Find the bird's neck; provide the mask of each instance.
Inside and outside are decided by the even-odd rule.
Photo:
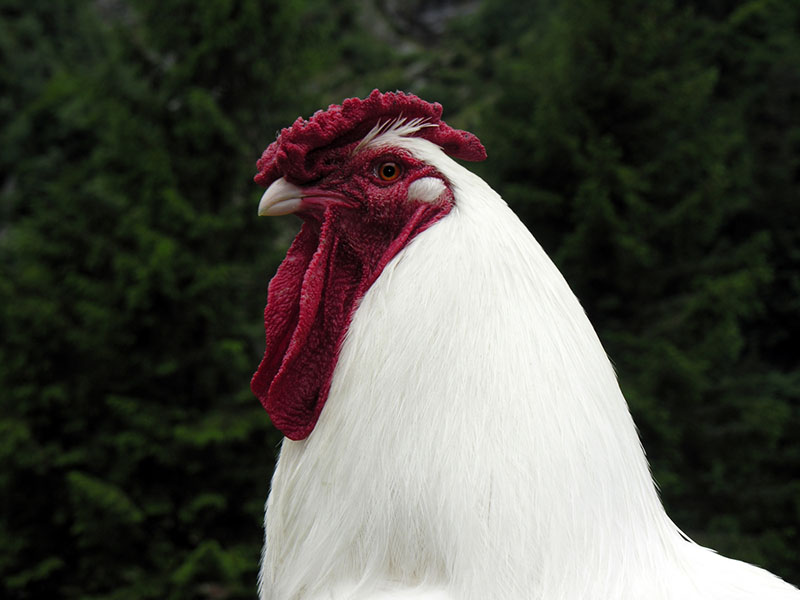
[[[581,598],[584,583],[621,570],[608,561],[628,561],[621,569],[645,571],[669,554],[678,535],[661,507],[632,421],[609,362],[581,307],[554,265],[513,215],[485,185],[400,253],[362,299],[342,347],[326,406],[312,435],[303,442],[285,442],[268,506],[267,551],[262,577],[274,582],[275,598],[349,574],[358,581],[366,574],[402,581],[447,581],[461,598],[546,597],[549,591]]]

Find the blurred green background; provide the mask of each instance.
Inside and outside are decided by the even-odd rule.
[[[781,0],[573,0],[512,3],[505,0],[0,0],[0,579],[0,597],[14,599],[253,599],[261,541],[262,510],[280,437],[249,390],[249,379],[264,349],[262,316],[267,284],[297,226],[293,219],[256,219],[255,161],[279,128],[330,103],[374,89],[402,89],[442,103],[449,124],[475,132],[488,148],[489,160],[474,167],[516,210],[561,268],[589,313],[620,375],[669,513],[690,536],[727,554],[762,565],[800,584],[800,103],[800,2]]]

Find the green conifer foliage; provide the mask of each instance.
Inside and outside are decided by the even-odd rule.
[[[247,385],[263,349],[262,313],[267,279],[284,253],[286,234],[256,217],[259,190],[252,182],[255,161],[278,126],[286,124],[305,103],[315,103],[310,79],[332,60],[322,49],[331,39],[331,13],[322,2],[218,2],[5,2],[0,33],[3,69],[0,249],[0,387],[3,391],[0,418],[0,595],[7,597],[155,598],[252,597],[260,552],[263,505],[279,438]]]
[[[480,135],[490,159],[474,166],[510,203],[562,269],[586,308],[618,370],[669,513],[697,541],[771,569],[795,584],[800,583],[800,443],[800,122],[800,3],[777,0],[572,0],[513,3],[499,0],[434,2],[278,0],[3,0],[0,14],[0,596],[11,598],[158,599],[253,598],[260,548],[263,505],[280,437],[249,390],[248,381],[264,349],[262,314],[267,284],[297,227],[290,219],[260,220],[254,215],[261,190],[253,184],[254,162],[279,128],[330,103],[377,88],[403,89],[443,103],[447,122]]]
[[[726,553],[772,568],[791,581],[800,581],[798,514],[800,492],[797,432],[800,428],[798,264],[798,133],[796,117],[800,95],[798,33],[800,14],[796,3],[750,2],[734,7],[632,1],[570,0],[542,14],[529,11],[517,37],[499,38],[496,27],[503,3],[487,3],[473,30],[473,45],[494,44],[483,60],[485,70],[495,74],[476,129],[491,152],[485,173],[558,262],[591,317],[618,371],[670,514],[691,536]]]

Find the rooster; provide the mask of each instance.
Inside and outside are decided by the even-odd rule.
[[[373,91],[366,99],[349,99],[283,130],[258,161],[257,182],[267,188],[259,204],[259,215],[298,214],[304,223],[270,284],[265,312],[266,350],[251,387],[285,437],[266,506],[265,547],[259,579],[261,600],[416,598],[447,600],[800,600],[800,591],[765,570],[723,557],[690,541],[664,512],[631,417],[608,358],[575,295],[541,247],[495,191],[455,160],[478,161],[487,156],[480,140],[441,121],[442,106],[402,93]]]

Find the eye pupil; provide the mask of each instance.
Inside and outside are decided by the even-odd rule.
[[[400,167],[395,163],[391,162],[387,162],[380,165],[378,170],[378,174],[381,179],[385,181],[392,181],[398,178],[400,174]]]

